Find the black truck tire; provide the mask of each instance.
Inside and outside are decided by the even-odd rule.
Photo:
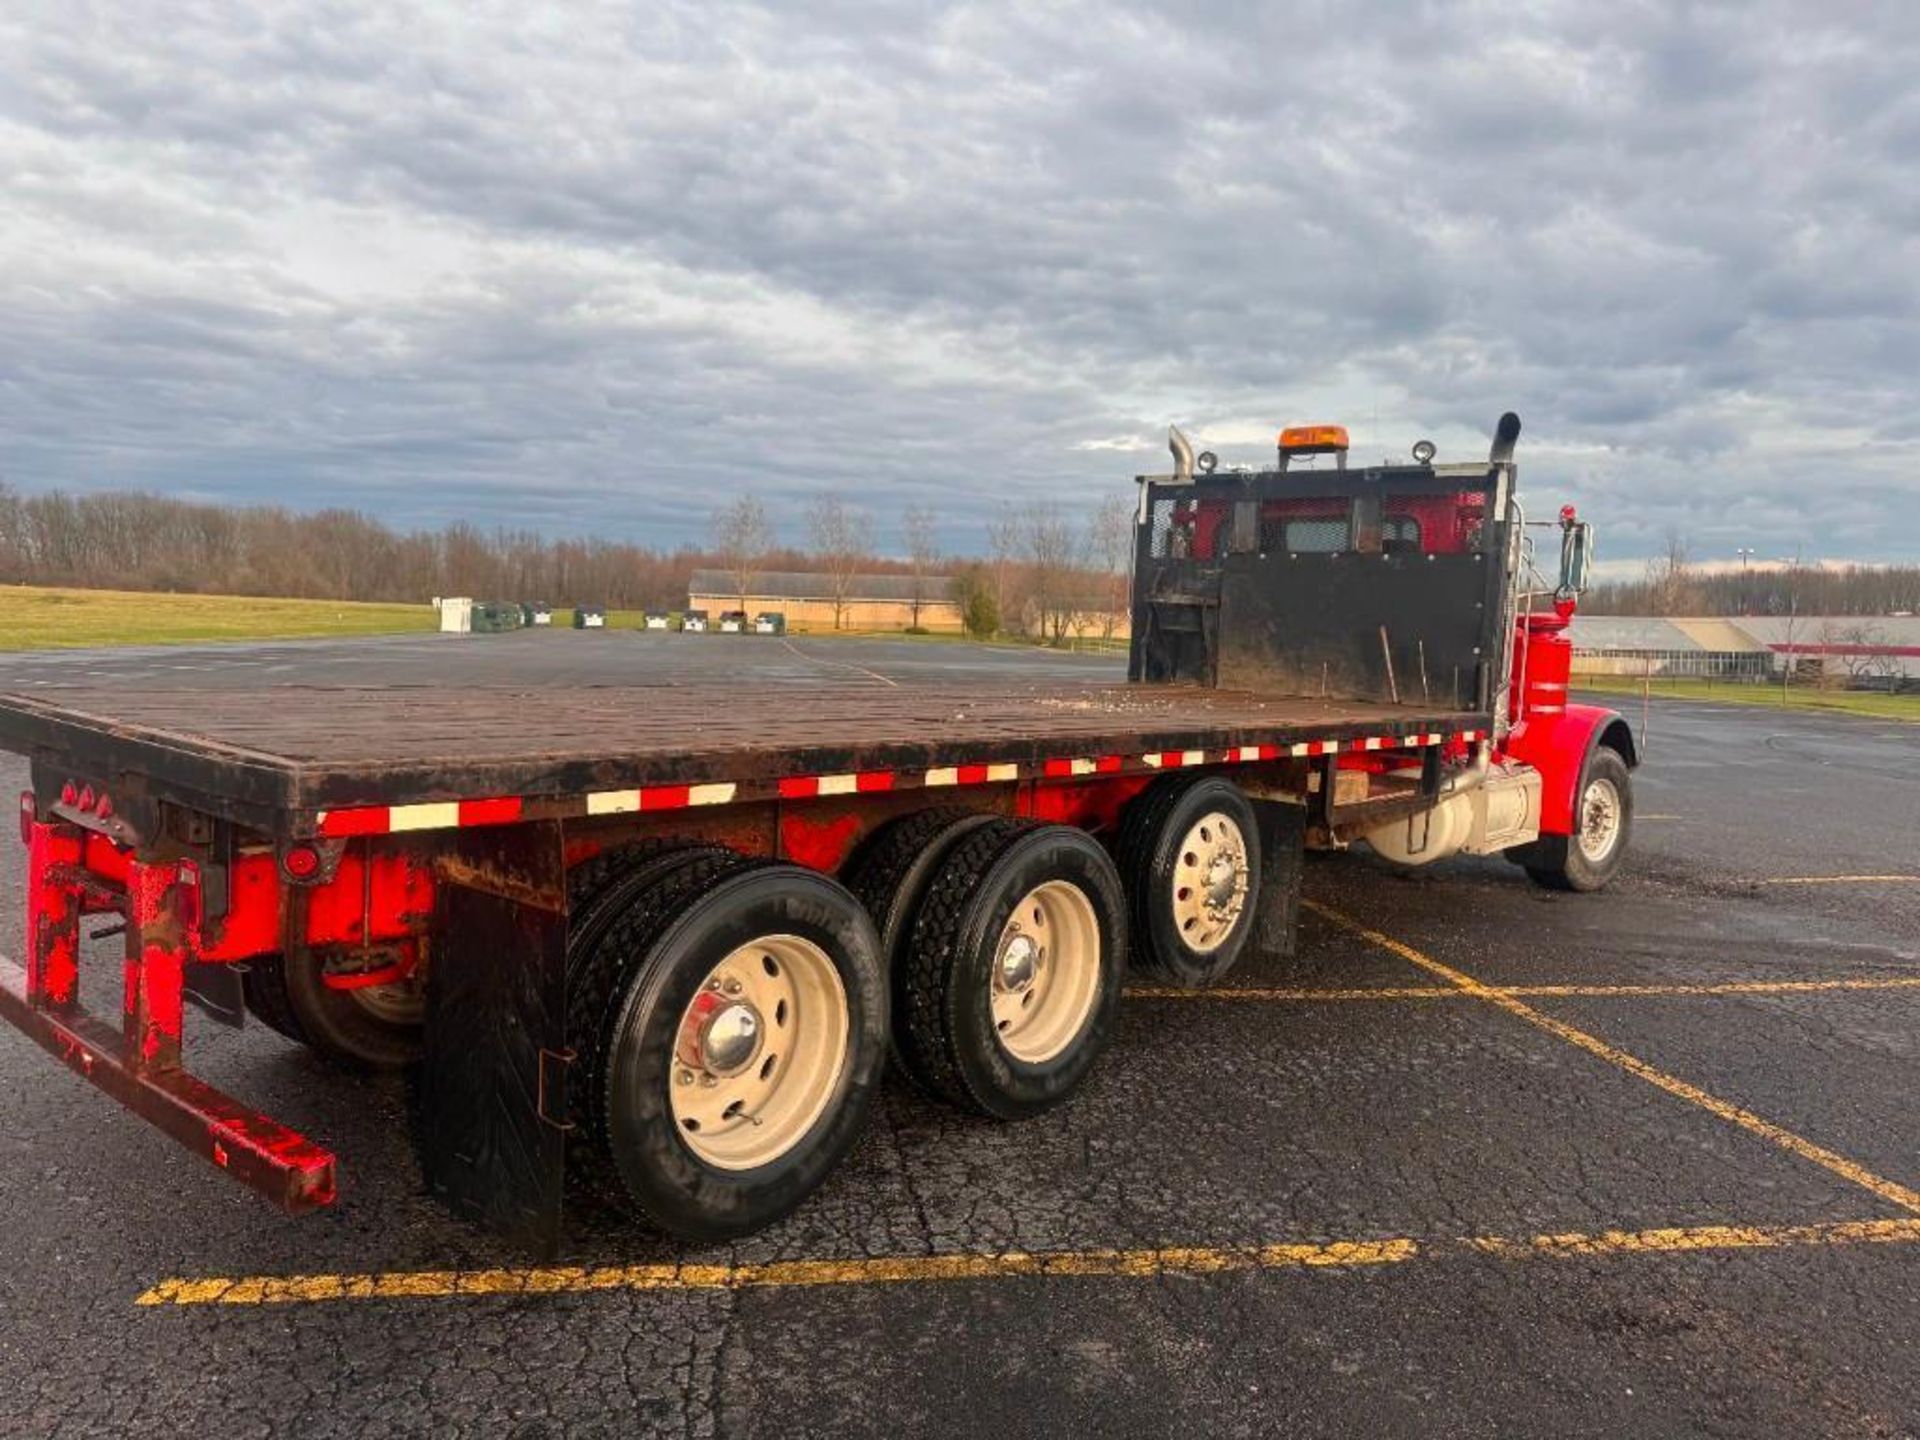
[[[914,919],[927,888],[947,854],[963,836],[1004,816],[950,806],[914,812],[883,825],[856,850],[840,877],[873,918],[890,975],[897,974],[902,945],[910,938]]]
[[[424,1001],[416,983],[361,991],[333,989],[324,983],[326,952],[303,948],[292,955],[273,954],[250,961],[241,979],[248,1011],[281,1035],[305,1045],[329,1061],[354,1070],[381,1071],[401,1069],[420,1058]]]
[[[887,982],[871,920],[855,898],[831,878],[795,865],[701,852],[659,873],[635,871],[606,895],[569,956],[569,1020],[576,1061],[571,1097],[584,1179],[634,1218],[687,1240],[718,1241],[752,1232],[792,1212],[819,1187],[859,1134],[886,1058]]]
[[[1581,775],[1575,805],[1575,835],[1546,835],[1520,850],[1518,858],[1532,880],[1546,888],[1572,892],[1594,892],[1606,886],[1622,864],[1630,838],[1633,807],[1631,772],[1619,752],[1602,745],[1592,752]]]
[[[1128,894],[1131,929],[1130,957],[1134,972],[1174,985],[1199,988],[1220,979],[1243,957],[1256,927],[1263,861],[1257,819],[1251,803],[1239,786],[1219,776],[1168,776],[1156,782],[1127,806],[1116,845],[1116,857]]]
[[[1097,842],[1074,827],[1000,819],[964,835],[945,858],[922,901],[895,980],[894,1042],[902,1067],[925,1092],[960,1107],[1003,1119],[1025,1118],[1060,1103],[1082,1082],[1112,1037],[1126,958],[1125,900],[1113,862]]]

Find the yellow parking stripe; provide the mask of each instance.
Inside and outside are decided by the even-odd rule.
[[[1636,998],[1771,995],[1864,991],[1920,990],[1920,976],[1811,980],[1744,981],[1697,984],[1622,984],[1485,986],[1488,991],[1501,995],[1541,998]],[[1151,986],[1127,987],[1127,998],[1278,1002],[1335,1002],[1377,1000],[1460,1000],[1484,998],[1458,987],[1433,985],[1414,987],[1313,988],[1309,987],[1223,987],[1196,989]]]
[[[1716,1226],[1653,1229],[1634,1232],[1609,1231],[1598,1234],[1545,1234],[1518,1241],[1495,1237],[1477,1237],[1465,1243],[1474,1249],[1508,1258],[1676,1253],[1736,1249],[1830,1246],[1870,1243],[1905,1243],[1920,1240],[1920,1218],[1846,1222],[1788,1227]]]
[[[1920,1242],[1920,1218],[1767,1227],[1726,1225],[1544,1234],[1517,1238],[1490,1235],[1422,1242],[1409,1238],[1312,1244],[1054,1252],[1012,1252],[736,1265],[570,1267],[164,1280],[136,1298],[139,1306],[261,1305],[369,1300],[508,1297],[614,1291],[687,1291],[944,1282],[1026,1277],[1145,1278],[1168,1274],[1375,1267],[1466,1252],[1513,1260]]]
[[[1871,883],[1920,883],[1920,874],[1850,874],[1846,875],[1818,876],[1775,877],[1757,879],[1753,883],[1760,885],[1813,885]]]
[[[1920,1216],[1920,1193],[1878,1175],[1852,1161],[1736,1105],[1719,1098],[1581,1030],[1544,1013],[1385,934],[1312,900],[1301,902],[1310,910],[1421,968],[1596,1057],[1867,1190],[1901,1209]]]
[[[1122,992],[1127,999],[1158,999],[1289,1002],[1455,999],[1464,998],[1458,990],[1443,986],[1331,988],[1294,987],[1261,988],[1257,987],[1217,987],[1196,989],[1179,987],[1129,986]]]
[[[264,1304],[345,1300],[568,1293],[595,1291],[679,1291],[865,1285],[1030,1276],[1130,1277],[1288,1268],[1345,1268],[1394,1263],[1414,1258],[1419,1247],[1409,1239],[1280,1245],[1228,1248],[1206,1247],[1068,1252],[1014,1252],[779,1262],[747,1265],[666,1265],[575,1267],[166,1280],[136,1298],[137,1305]]]

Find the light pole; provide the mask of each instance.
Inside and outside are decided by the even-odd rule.
[[[1751,547],[1740,547],[1735,551],[1742,563],[1742,583],[1740,596],[1741,614],[1745,616],[1751,614],[1750,599],[1749,566],[1757,552]]]

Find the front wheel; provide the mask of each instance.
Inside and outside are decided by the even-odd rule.
[[[1576,892],[1594,892],[1608,884],[1622,863],[1630,836],[1633,809],[1631,773],[1618,751],[1603,746],[1594,751],[1583,773],[1574,807],[1572,835],[1543,836],[1518,857],[1532,880],[1546,888]]]

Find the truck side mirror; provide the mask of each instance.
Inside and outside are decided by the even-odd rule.
[[[1588,586],[1593,552],[1593,540],[1591,526],[1584,521],[1566,524],[1563,529],[1560,574],[1558,593],[1563,597],[1573,597],[1584,593]]]

